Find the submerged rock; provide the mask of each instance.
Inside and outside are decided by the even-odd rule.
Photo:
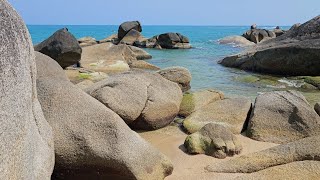
[[[210,123],[206,125],[197,132],[192,134],[187,137],[184,143],[188,153],[193,154],[204,154],[215,157],[220,159],[224,159],[228,156],[233,156],[240,153],[242,150],[242,146],[240,142],[234,134],[228,129],[222,125]]]
[[[55,160],[55,167],[52,179],[59,179],[99,179],[138,179],[153,180],[162,179],[172,173],[173,168],[171,162],[162,154],[129,128],[119,116],[101,103],[73,85],[67,78],[63,71],[55,61],[43,54],[37,53],[36,58],[38,74],[37,81],[37,86],[40,102],[47,120],[52,127],[54,132]]]
[[[211,165],[206,168],[209,172],[226,173],[251,173],[263,170],[268,168],[286,164],[294,162],[301,161],[312,160],[319,161],[320,153],[320,136],[313,136],[315,137],[310,137],[296,141],[290,143],[277,146],[261,151],[242,156],[226,161]]]
[[[158,73],[163,77],[173,82],[177,83],[183,92],[185,92],[191,89],[190,83],[192,78],[191,74],[188,69],[181,67],[170,67],[158,71],[157,73]]]
[[[0,0],[1,13],[0,14],[0,53],[1,51],[0,60],[0,124],[0,180],[15,179],[49,180],[53,171],[54,161],[54,154],[53,135],[52,130],[48,123],[45,119],[40,105],[38,100],[36,88],[36,69],[35,65],[34,52],[31,41],[30,35],[22,19],[6,0]]]
[[[263,141],[277,143],[285,143],[290,142],[307,137],[320,133],[320,118],[313,109],[301,93],[294,91],[277,91],[275,92],[269,92],[258,96],[255,103],[251,116],[248,127],[247,132],[248,137],[259,141]]]
[[[41,52],[42,53],[48,56],[57,61],[62,68],[65,68],[72,65],[79,63],[80,59],[81,59],[82,49],[79,44],[76,38],[69,32],[67,28],[63,28],[54,33],[54,34],[47,39],[42,42],[34,47],[35,51]]]
[[[273,74],[296,76],[320,76],[320,52],[319,54],[320,45],[319,41],[320,37],[320,16],[318,16],[298,27],[291,29],[284,34],[276,38],[263,42],[252,48],[240,54],[227,57],[220,61],[220,64],[229,67],[233,67],[250,71]]]
[[[134,30],[138,32],[142,32],[142,28],[140,22],[138,21],[127,21],[129,22],[125,22],[120,25],[118,31],[118,39],[121,40],[132,30]]]
[[[124,119],[125,122],[134,129],[149,130],[159,129],[166,126],[171,123],[178,114],[180,105],[182,98],[182,94],[181,90],[177,84],[170,81],[155,73],[154,74],[146,72],[128,72],[109,77],[108,79],[99,82],[87,89],[86,92],[97,99]]]
[[[248,40],[242,36],[229,36],[224,38],[223,38],[218,41],[221,44],[231,44],[238,47],[245,47],[255,45],[255,43]]]
[[[211,103],[216,101],[224,99],[224,94],[221,92],[211,89],[206,89],[208,90],[203,90],[195,92],[190,93],[186,93],[183,95],[183,99],[181,103],[180,108],[179,115],[183,117],[187,117],[188,116],[194,112]]]
[[[219,124],[223,125],[236,134],[240,134],[243,128],[244,124],[246,120],[251,107],[251,100],[244,98],[236,98],[232,99],[226,99],[218,101],[213,102],[201,108],[190,115],[186,119],[183,123],[183,127],[190,133],[193,133],[199,130],[208,123],[212,123]]]

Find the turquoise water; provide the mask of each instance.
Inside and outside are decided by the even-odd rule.
[[[228,95],[240,95],[254,97],[260,92],[270,91],[280,88],[271,86],[240,82],[236,80],[239,77],[250,75],[253,74],[243,71],[224,67],[218,64],[217,61],[228,55],[240,52],[242,49],[228,45],[221,45],[217,43],[217,40],[224,37],[232,35],[240,35],[248,29],[248,27],[234,26],[222,27],[224,26],[143,26],[143,30],[142,34],[146,37],[149,37],[166,32],[179,32],[190,38],[191,43],[194,48],[186,50],[165,50],[145,49],[154,57],[149,62],[163,68],[173,66],[182,66],[187,68],[191,71],[193,79],[191,84],[192,86],[192,90],[196,90],[208,88],[213,88],[222,91]],[[34,43],[37,44],[48,37],[58,29],[65,27],[78,38],[86,36],[91,36],[99,40],[111,35],[117,33],[118,26],[28,26],[30,32]],[[271,29],[275,27],[262,27]]]

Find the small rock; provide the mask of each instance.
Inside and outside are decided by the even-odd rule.
[[[206,125],[197,132],[188,136],[183,144],[186,148],[188,153],[193,154],[204,154],[215,157],[220,159],[224,159],[228,156],[233,156],[240,153],[242,150],[242,146],[240,142],[234,134],[228,129],[221,125],[211,123]]]

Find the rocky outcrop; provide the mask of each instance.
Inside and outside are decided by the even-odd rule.
[[[263,42],[261,41],[265,41],[269,39],[277,37],[276,36],[276,35],[273,31],[262,29],[252,29],[248,31],[243,34],[242,36],[248,40],[257,44],[258,43]]]
[[[320,45],[319,41],[320,37],[320,15],[297,27],[291,29],[284,34],[276,38],[264,42],[240,54],[227,57],[220,61],[220,64],[229,67],[233,67],[245,70],[265,73],[282,75],[299,76],[319,76],[320,63],[319,58],[320,60]]]
[[[251,116],[248,127],[247,132],[248,137],[259,141],[263,141],[277,143],[285,143],[290,142],[307,137],[317,134],[320,134],[320,118],[307,101],[300,92],[293,91],[278,91],[274,92],[269,92],[258,96],[255,103]]]
[[[22,19],[6,0],[0,0],[1,13],[0,14],[0,53],[1,51],[0,61],[0,124],[0,179],[22,179],[45,180],[49,180],[53,171],[54,161],[54,151],[52,130],[48,123],[45,119],[40,105],[38,100],[36,88],[36,70],[34,58],[34,53],[29,33]]]
[[[218,41],[219,44],[227,44],[232,45],[238,47],[246,47],[250,46],[255,45],[255,43],[250,41],[244,37],[242,36],[229,36],[224,38],[223,38],[219,40]]]
[[[77,40],[78,41],[80,46],[83,47],[94,45],[99,43],[98,42],[95,38],[91,37],[84,37]]]
[[[240,153],[242,150],[242,146],[240,142],[234,134],[228,129],[222,125],[210,123],[206,125],[197,132],[192,134],[187,137],[184,143],[185,148],[186,148],[188,153],[193,154],[204,154],[215,157],[220,159],[224,159],[228,156],[233,156]]]
[[[157,73],[158,73],[163,77],[173,82],[177,83],[183,92],[185,92],[191,89],[190,83],[192,78],[191,74],[188,69],[181,67],[170,67],[158,71]]]
[[[54,34],[47,39],[42,42],[34,47],[35,50],[44,54],[48,56],[57,61],[62,68],[65,68],[72,65],[79,63],[80,59],[81,59],[82,49],[79,44],[76,38],[69,32],[67,28],[63,28],[54,33]]]
[[[180,105],[182,98],[182,94],[181,90],[177,84],[165,79],[158,74],[154,74],[146,72],[134,71],[111,76],[107,79],[99,82],[87,89],[85,91],[122,117],[128,125],[135,129],[152,130],[161,128],[171,123],[178,114]]]
[[[119,45],[115,45],[112,43],[103,43],[83,48],[82,58],[81,60],[81,64],[84,68],[89,69],[94,71],[110,73],[108,72],[121,72],[130,70],[131,65],[132,63],[134,68],[137,60],[143,60],[152,58],[152,56],[142,49],[132,46],[125,45],[123,44]],[[145,64],[148,62],[144,63]]]
[[[142,32],[142,28],[140,22],[138,21],[127,21],[129,22],[125,22],[120,25],[118,31],[118,39],[121,40],[132,30],[134,30],[138,32]]]
[[[179,33],[166,33],[155,36],[147,40],[142,46],[144,46],[148,48],[168,49],[190,49],[191,47],[189,39],[185,36]]]
[[[254,180],[258,179],[260,180],[281,179],[313,179],[315,180],[320,178],[320,162],[318,161],[298,161],[296,162],[290,163],[283,165],[273,167],[253,173],[240,176],[234,179],[235,180]]]
[[[293,162],[310,160],[319,161],[320,159],[320,136],[313,136],[315,137],[310,137],[293,142],[286,144],[273,147],[265,150],[250,154],[237,157],[233,159],[208,166],[206,169],[211,172],[224,173],[250,173],[260,171],[271,167],[275,167]]]
[[[186,93],[183,95],[183,99],[180,106],[179,116],[186,117],[187,117],[194,112],[200,109],[213,102],[224,99],[224,94],[221,92],[211,89],[206,89],[208,90],[203,90],[190,93]]]
[[[55,61],[42,54],[36,53],[38,74],[37,81],[37,86],[40,102],[47,120],[52,127],[54,132],[55,155],[56,159],[54,173],[52,179],[145,179],[162,179],[173,171],[172,163],[162,154],[129,128],[118,115],[90,96],[70,83],[63,71]]]
[[[119,43],[118,34],[114,34],[104,39],[98,41],[99,44],[103,43],[107,43],[110,42],[114,44],[118,44]]]
[[[240,134],[242,130],[250,109],[251,107],[251,100],[244,98],[236,98],[232,99],[226,99],[218,101],[213,102],[196,111],[186,118],[183,123],[183,127],[190,133],[193,133],[201,129],[205,125],[209,123],[221,124],[225,126],[235,134]]]
[[[276,28],[272,30],[275,34],[276,36],[277,37],[283,35],[286,31],[281,29],[278,25]]]

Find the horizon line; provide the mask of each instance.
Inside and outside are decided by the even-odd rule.
[[[36,26],[120,26],[120,24],[27,24],[25,25]],[[145,26],[209,26],[232,27],[241,27],[246,26],[250,27],[252,25],[208,25],[190,25],[186,24],[184,25],[180,24],[176,25],[172,24],[144,24],[146,25],[142,25],[142,27]],[[265,26],[269,27],[276,26],[284,26],[288,27],[293,25],[257,25],[258,27]]]

